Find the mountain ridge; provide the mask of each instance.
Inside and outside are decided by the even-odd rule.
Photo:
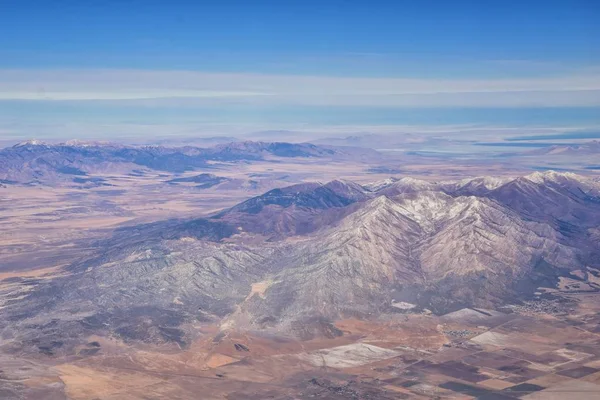
[[[385,186],[376,191],[349,182],[307,183],[283,188],[252,199],[249,204],[261,204],[260,210],[235,206],[221,213],[193,219],[172,220],[118,229],[113,238],[101,244],[97,258],[83,259],[70,267],[67,275],[35,283],[25,300],[4,306],[21,336],[33,335],[31,321],[58,321],[53,334],[88,334],[101,332],[128,341],[177,342],[183,347],[194,337],[197,321],[219,322],[222,330],[272,330],[294,335],[322,325],[322,321],[353,317],[368,319],[407,311],[394,306],[395,302],[408,303],[412,312],[444,313],[466,307],[495,308],[527,300],[541,287],[554,288],[564,276],[573,279],[572,273],[600,267],[600,242],[597,230],[600,206],[595,195],[574,197],[573,188],[599,189],[599,181],[575,175],[548,173],[542,176],[516,178],[484,191],[479,186],[483,178],[472,178],[477,185],[464,181],[423,184],[405,179],[400,192]],[[564,201],[569,213],[539,206]],[[577,229],[566,228],[584,216],[590,223]],[[514,192],[529,203],[507,201],[506,195]],[[0,322],[0,332],[17,334],[6,322]],[[465,186],[474,188],[470,194],[460,192]],[[590,287],[600,290],[599,284],[589,281]],[[169,326],[168,334],[157,326]],[[253,294],[256,287],[262,288],[259,295]],[[136,318],[125,318],[133,312]]]
[[[70,141],[64,143],[50,144],[40,141],[32,140],[9,147],[0,150],[0,180],[25,184],[37,183],[48,184],[64,182],[74,183],[74,176],[87,177],[82,179],[90,180],[94,175],[100,173],[139,173],[140,169],[163,172],[180,173],[201,169],[212,170],[212,162],[234,162],[263,160],[275,157],[293,158],[352,157],[348,151],[330,146],[319,146],[307,143],[263,142],[246,141],[215,145],[211,147],[196,147],[192,146],[172,147],[161,145],[125,145],[108,142],[92,142]]]

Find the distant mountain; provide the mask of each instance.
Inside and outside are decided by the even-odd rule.
[[[541,287],[554,288],[562,277],[581,280],[594,290],[600,291],[597,279],[600,262],[600,181],[576,175],[546,172],[506,180],[487,177],[448,182],[430,182],[406,178],[362,186],[346,181],[301,184],[270,191],[209,217],[166,221],[118,229],[112,238],[98,245],[98,256],[72,264],[61,277],[37,281],[24,300],[5,304],[0,329],[3,337],[20,337],[23,343],[39,334],[39,328],[51,324],[44,340],[72,340],[79,335],[103,334],[116,336],[126,341],[162,342],[175,341],[185,347],[200,323],[220,324],[221,329],[267,329],[301,335],[314,320],[327,321],[349,317],[367,318],[406,311],[393,307],[395,302],[411,303],[413,313],[427,309],[439,314],[469,306],[492,308],[527,300]]]
[[[184,145],[202,147],[211,147],[217,144],[224,144],[239,141],[241,140],[237,138],[232,136],[214,136],[210,137],[191,137],[173,138],[157,140],[153,140],[152,144],[164,146],[177,147]]]
[[[307,143],[262,142],[245,141],[243,142],[234,142],[226,144],[221,144],[214,147],[212,153],[215,159],[233,157],[251,158],[255,157],[259,158],[268,155],[283,157],[315,157],[332,156],[336,154],[335,150],[331,148],[322,147]]]
[[[297,138],[302,137],[306,137],[307,134],[304,132],[299,132],[288,130],[266,130],[262,131],[251,132],[246,134],[243,136],[251,140],[264,141],[271,141],[276,140],[280,141],[293,142],[297,141]]]
[[[403,134],[401,140],[394,135],[366,133],[360,133],[354,135],[343,137],[332,137],[315,140],[315,143],[320,144],[324,144],[340,146],[348,146],[370,148],[386,148],[391,145],[392,147],[398,145],[398,143],[404,143],[403,139],[408,136]]]
[[[365,132],[343,137],[331,137],[312,140],[313,143],[321,145],[345,146],[376,149],[403,149],[407,150],[416,149],[427,143],[434,145],[453,143],[455,140],[446,139],[439,137],[430,138],[426,136],[419,134],[405,132],[383,133],[367,133]]]
[[[180,147],[150,146],[127,146],[109,143],[70,141],[62,144],[48,144],[38,141],[30,141],[0,150],[0,181],[5,182],[30,183],[75,183],[102,184],[102,180],[92,176],[99,173],[130,173],[139,174],[144,169],[177,173],[200,169],[212,169],[209,163],[214,161],[229,162],[260,160],[271,157],[338,157],[345,158],[353,156],[345,150],[302,143],[235,142],[204,148],[190,146]]]
[[[555,145],[521,153],[521,155],[551,155],[556,156],[560,155],[562,156],[585,155],[600,155],[600,141],[596,140],[588,142],[574,145]]]

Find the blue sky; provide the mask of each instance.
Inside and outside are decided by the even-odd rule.
[[[161,125],[165,134],[177,124],[244,126],[248,129],[285,128],[301,125],[406,125],[430,121],[472,124],[600,125],[594,114],[600,103],[600,1],[335,1],[212,1],[26,1],[3,0],[0,15],[0,136],[65,135],[65,126],[75,124],[103,134],[99,126],[105,125],[107,136],[118,134],[114,127]],[[532,111],[530,120],[524,110],[548,109],[548,119],[540,118],[540,111]],[[496,116],[492,109],[503,109]]]

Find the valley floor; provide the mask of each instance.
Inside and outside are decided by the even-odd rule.
[[[554,292],[556,299],[551,301],[539,299],[505,312],[475,309],[464,309],[441,316],[422,314],[399,314],[386,320],[363,321],[352,319],[337,321],[336,326],[344,335],[335,338],[320,337],[305,341],[258,332],[222,331],[215,325],[198,327],[202,335],[186,349],[125,343],[112,338],[93,336],[87,338],[87,343],[60,357],[41,354],[34,358],[5,353],[0,355],[0,394],[3,399],[263,399],[428,399],[443,398],[466,399],[596,399],[600,390],[600,301],[598,292]]]

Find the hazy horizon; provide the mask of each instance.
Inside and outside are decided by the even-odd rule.
[[[598,5],[593,2],[512,2],[486,6],[470,0],[446,4],[422,2],[408,6],[386,2],[371,6],[357,2],[311,2],[279,4],[276,8],[266,0],[247,4],[239,1],[174,5],[131,1],[123,4],[85,5],[69,1],[55,5],[8,1],[0,18],[0,35],[12,38],[0,48],[0,138],[15,141],[36,138],[54,140],[73,138],[103,140],[207,136],[236,136],[269,129],[307,132],[307,140],[332,132],[334,136],[364,132],[414,133],[426,128],[453,126],[520,129],[525,136],[532,127],[556,130],[597,130],[600,125],[600,32],[597,22]]]

